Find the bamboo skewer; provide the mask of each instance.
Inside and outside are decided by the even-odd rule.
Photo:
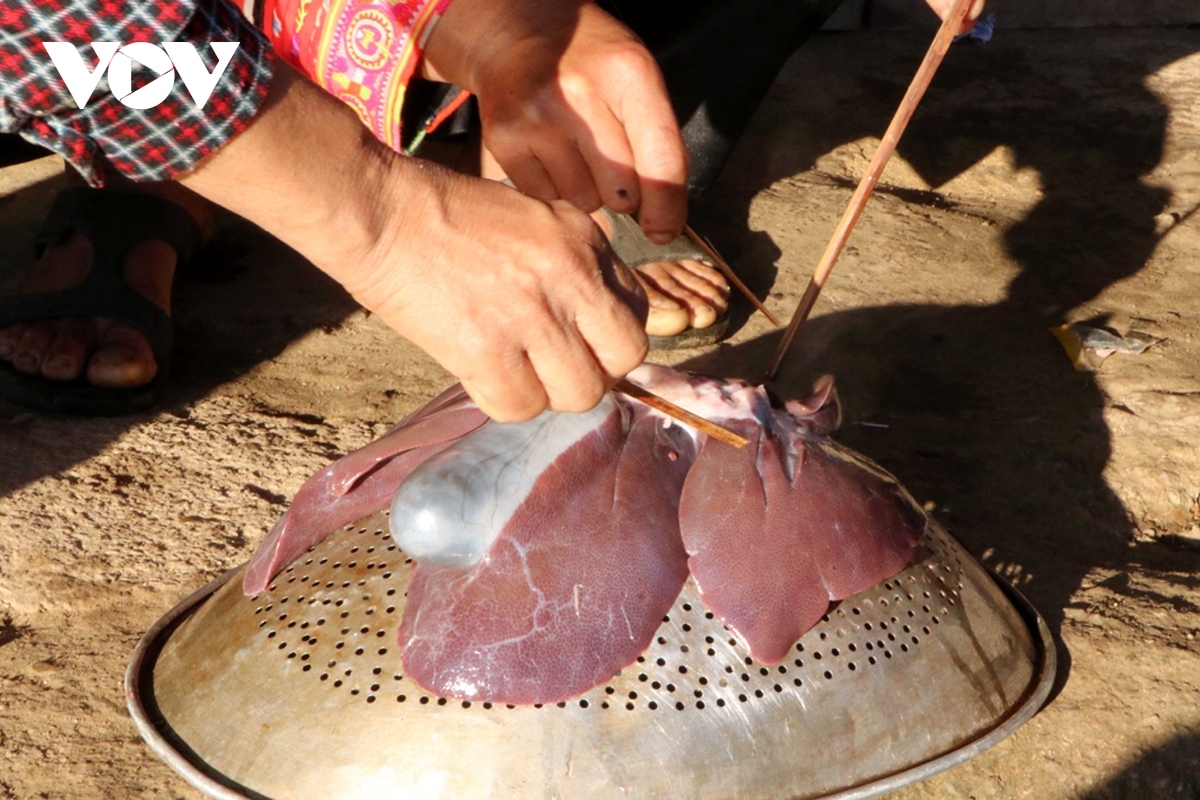
[[[956,4],[939,29],[893,118],[867,171],[859,184],[822,257],[774,354],[766,375],[767,379],[772,380],[777,376],[782,364],[800,329],[808,317],[830,274],[899,140],[967,15],[973,0],[957,0]]]
[[[782,324],[749,289],[733,271],[729,265],[717,252],[710,241],[699,236],[689,225],[685,225],[684,232],[704,253],[711,260],[717,268],[771,323],[777,327]]]
[[[636,399],[684,424],[695,428],[710,437],[737,448],[745,447],[749,442],[747,439],[717,424],[696,415],[670,402],[627,380],[620,380],[615,387],[616,390]]]

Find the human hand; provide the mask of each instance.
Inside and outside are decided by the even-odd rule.
[[[467,177],[412,160],[422,176],[401,181],[392,206],[406,210],[347,287],[357,299],[453,373],[485,412],[498,421],[524,421],[547,409],[580,412],[593,408],[618,379],[642,362],[648,349],[644,326],[647,304],[639,284],[612,252],[601,231],[588,215],[565,201],[542,202],[495,182]]]
[[[985,0],[974,0],[960,29],[957,33],[962,34],[970,31],[975,25],[984,8]],[[927,0],[928,6],[944,20],[951,12],[957,0]]]
[[[521,421],[546,409],[583,412],[598,403],[614,382],[643,361],[647,348],[644,295],[631,273],[616,259],[595,222],[566,201],[543,202],[495,182],[464,176],[418,159],[397,156],[365,131],[351,110],[286,67],[279,66],[263,111],[246,130],[181,180],[193,190],[255,222],[297,250],[349,290],[357,300],[455,374],[486,413],[501,421]]]
[[[687,153],[657,64],[638,38],[622,24],[586,0],[454,0],[427,43],[424,59],[434,74],[470,90],[478,97],[485,145],[519,190],[543,200],[564,199],[585,211],[593,211],[602,204],[622,213],[637,212],[644,231],[654,241],[665,244],[680,234],[686,219]]]

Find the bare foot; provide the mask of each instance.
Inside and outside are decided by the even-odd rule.
[[[633,268],[634,274],[645,290],[649,303],[649,312],[645,328],[648,335],[664,337],[678,335],[689,328],[701,329],[711,326],[728,308],[730,288],[726,279],[719,270],[700,261],[686,259],[678,261],[651,262]],[[611,237],[612,229],[608,219],[602,211],[591,215],[607,236]]]
[[[158,369],[151,346],[143,334],[128,325],[103,317],[46,320],[16,324],[0,329],[0,359],[9,361],[17,371],[57,381],[72,381],[85,374],[91,384],[104,388],[132,388],[142,386],[152,381]],[[86,277],[92,265],[92,244],[78,231],[63,243],[49,246],[19,291],[31,293],[59,290],[75,285]],[[124,275],[129,286],[169,313],[171,286],[177,260],[175,250],[161,240],[148,240],[137,245],[127,254]]]

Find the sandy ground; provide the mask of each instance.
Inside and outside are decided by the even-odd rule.
[[[964,46],[952,52],[855,235],[781,384],[799,395],[818,372],[836,372],[849,413],[841,438],[893,470],[978,557],[1013,581],[1040,608],[1060,642],[1060,680],[1048,708],[1007,741],[967,764],[895,795],[900,798],[1200,798],[1200,454],[1200,195],[1200,30],[1004,32],[989,46]],[[0,406],[0,798],[197,797],[141,743],[124,707],[120,681],[129,654],[142,632],[185,594],[247,557],[307,475],[338,455],[367,442],[450,381],[440,368],[355,306],[338,288],[283,247],[243,223],[228,222],[202,275],[176,284],[178,349],[167,403],[158,412],[115,420],[63,420]],[[775,311],[789,313],[926,44],[926,33],[823,36],[793,59],[716,188],[695,208],[694,217]],[[7,279],[27,269],[31,234],[61,176],[61,163],[46,159],[0,171],[0,263]],[[1164,339],[1141,356],[1113,355],[1098,373],[1075,372],[1047,327],[1082,320]],[[760,373],[776,338],[763,319],[743,314],[731,343],[671,358],[720,375]]]

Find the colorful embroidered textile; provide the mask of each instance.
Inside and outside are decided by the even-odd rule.
[[[247,126],[264,100],[273,69],[273,53],[263,37],[228,0],[195,0],[191,2],[163,2],[159,0],[0,0],[0,132],[14,132],[61,155],[93,185],[103,185],[105,160],[123,174],[140,181],[164,180],[195,165]],[[150,42],[188,41],[194,43],[210,70],[216,61],[208,42],[237,40],[241,44],[203,109],[197,108],[181,80],[162,104],[144,111],[126,107],[110,94],[107,79],[102,79],[85,108],[79,110],[42,45],[43,40],[75,43],[91,69],[95,57],[88,45],[91,41]]]
[[[378,139],[394,149],[401,150],[401,108],[408,83],[416,67],[428,36],[451,0],[267,0],[264,16],[265,32],[279,54],[336,97],[351,107]]]

